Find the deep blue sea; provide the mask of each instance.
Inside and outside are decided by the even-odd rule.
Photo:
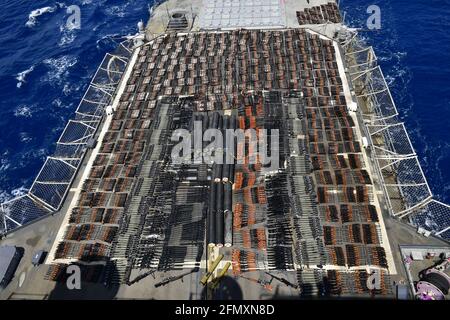
[[[367,31],[361,33],[374,48],[389,85],[401,119],[405,124],[435,198],[450,204],[450,31],[450,0],[340,0],[341,11],[345,11],[347,24],[354,27],[367,29],[366,21],[369,16],[366,9],[371,5],[379,5],[381,15],[381,29],[377,31]]]
[[[105,53],[111,51],[116,46],[120,36],[134,34],[139,20],[147,20],[149,16],[148,10],[151,0],[73,0],[69,1],[19,0],[0,0],[1,7],[0,14],[0,202],[27,191],[48,154],[53,151],[56,141],[68,120],[73,116],[75,109]],[[450,203],[450,84],[450,0],[396,0],[386,1],[364,0],[341,0],[341,7],[346,13],[346,21],[353,27],[364,27],[368,15],[365,11],[370,4],[380,5],[381,13],[381,31],[362,33],[374,47],[391,87],[393,95],[402,118],[406,124],[433,192],[439,200]],[[81,30],[71,30],[66,27],[66,21],[70,15],[66,11],[69,5],[78,5],[81,9]],[[38,16],[32,12],[37,9],[44,13]]]
[[[0,0],[1,7],[0,14],[0,202],[27,191],[43,163],[46,156],[53,152],[57,140],[69,119],[74,116],[74,112],[100,62],[106,53],[114,49],[121,36],[135,34],[137,30],[137,24],[141,19],[147,21],[149,17],[148,5],[152,1],[144,0],[71,0],[67,1],[23,0]],[[66,22],[70,15],[66,10],[69,5],[78,5],[81,10],[81,30],[66,28]],[[42,13],[38,16],[32,12],[40,8]]]

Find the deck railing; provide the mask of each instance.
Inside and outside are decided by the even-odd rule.
[[[364,124],[370,136],[371,146],[371,156],[382,184],[382,188],[386,198],[389,211],[392,216],[405,219],[416,227],[420,227],[448,241],[450,240],[450,206],[441,202],[434,200],[432,193],[404,124],[399,118],[397,109],[384,76],[372,47],[366,45],[359,36],[349,36],[350,41],[346,42],[345,47],[347,70],[350,76]]]
[[[129,39],[120,43],[113,53],[107,53],[96,71],[88,87],[75,112],[75,117],[68,122],[57,142],[55,152],[47,158],[27,194],[13,199],[0,205],[0,236],[4,235],[56,212],[60,210],[79,169],[88,150],[88,143],[92,142],[103,118],[105,107],[110,103],[125,70],[132,53],[133,39]]]

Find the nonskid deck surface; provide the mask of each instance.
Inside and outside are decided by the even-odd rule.
[[[233,187],[232,207],[233,215],[233,247],[220,249],[232,264],[235,276],[250,271],[287,270],[298,274],[293,278],[303,283],[329,276],[333,281],[331,292],[353,294],[368,292],[364,287],[347,287],[347,277],[363,280],[369,276],[365,270],[369,267],[381,270],[384,285],[380,293],[391,294],[386,253],[390,255],[389,244],[383,244],[379,222],[379,209],[373,199],[372,182],[361,154],[361,143],[352,118],[349,114],[333,42],[308,31],[299,29],[279,31],[241,31],[210,33],[170,34],[159,38],[140,49],[137,60],[88,178],[85,182],[77,205],[72,212],[63,241],[58,245],[55,262],[76,259],[84,262],[105,261],[112,281],[131,282],[144,270],[164,271],[205,267],[202,261],[206,256],[205,231],[214,232],[206,223],[207,216],[218,212],[210,206],[209,193],[224,187],[224,176],[215,177],[217,165],[175,165],[170,161],[172,131],[181,128],[192,130],[194,119],[202,121],[205,130],[214,124],[214,116],[235,129],[277,129],[280,133],[280,172],[268,176],[261,172],[261,164],[236,164],[232,175],[226,174]],[[353,274],[348,268],[360,270]]]

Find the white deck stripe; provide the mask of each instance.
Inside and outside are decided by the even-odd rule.
[[[380,204],[378,198],[379,194],[378,196],[375,192],[374,200],[374,204],[377,208],[379,219],[379,224],[381,231],[382,238],[381,241],[381,245],[385,250],[389,273],[393,275],[397,274],[396,266],[395,265],[392,252],[386,230],[382,213]],[[348,80],[346,75],[345,70],[338,43],[334,41],[333,43],[335,50],[339,73],[342,80],[344,93],[347,105],[353,102]],[[356,127],[357,137],[359,141],[362,147],[362,130],[359,125],[355,112],[349,112],[354,122]],[[375,175],[372,169],[370,160],[368,158],[365,152],[363,150],[362,154],[364,159],[364,162],[372,180]]]
[[[88,161],[85,169],[77,187],[71,189],[75,189],[75,193],[65,215],[63,222],[60,227],[52,247],[47,257],[46,264],[59,263],[70,263],[79,260],[75,259],[54,259],[58,244],[62,241],[68,225],[70,216],[73,209],[77,205],[81,192],[81,187],[90,174],[94,162],[99,152],[105,135],[108,130],[113,117],[113,115],[110,116],[107,116],[103,124],[101,132],[98,138],[98,142]],[[116,110],[129,78],[132,72],[135,63],[137,59],[140,48],[138,48],[134,52],[123,78],[116,96],[113,103],[113,108]]]

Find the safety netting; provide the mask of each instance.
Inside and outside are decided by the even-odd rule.
[[[373,150],[371,154],[377,173],[382,181],[388,207],[392,215],[401,218],[408,218],[410,223],[417,227],[422,227],[427,230],[432,231],[434,235],[439,236],[448,240],[450,223],[449,205],[433,200],[433,196],[405,126],[398,117],[398,112],[382,71],[372,48],[367,46],[359,36],[352,36],[350,41],[344,45],[346,52],[346,61],[363,121],[369,135]]]
[[[121,42],[113,54],[106,54],[91,81],[75,112],[75,117],[68,122],[56,144],[55,152],[47,158],[27,194],[1,204],[0,211],[0,235],[5,234],[57,211],[61,208],[87,151],[87,144],[92,141],[101,123],[105,108],[110,103],[124,73],[133,51],[133,39]]]
[[[450,206],[436,200],[432,200],[426,205],[419,209],[414,213],[410,215],[410,220],[413,225],[420,227],[428,231],[430,231],[448,241],[450,241]]]

